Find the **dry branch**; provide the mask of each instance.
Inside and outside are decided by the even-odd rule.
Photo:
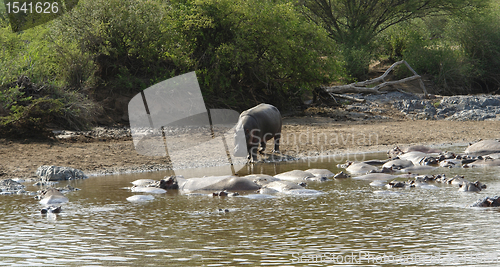
[[[365,102],[365,99],[359,99],[351,96],[338,94],[334,93],[329,93],[330,96],[335,99],[335,97],[342,98],[357,102]]]
[[[415,72],[406,61],[402,60],[395,63],[388,69],[381,76],[367,81],[357,82],[346,85],[327,87],[320,87],[329,94],[334,93],[340,94],[345,93],[359,93],[380,94],[381,89],[389,85],[401,84],[409,81],[419,79],[421,88],[425,96],[427,96],[427,92],[420,75]],[[414,75],[400,80],[394,81],[385,81],[386,76],[393,70],[395,66],[399,65],[404,63],[406,66]],[[370,88],[366,87],[368,85],[380,82],[382,83]],[[387,89],[384,91],[388,91]]]

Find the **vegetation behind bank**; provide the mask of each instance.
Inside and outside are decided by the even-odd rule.
[[[428,13],[397,23],[372,36],[369,42],[347,44],[333,38],[327,27],[313,19],[307,9],[307,1],[179,0],[165,1],[101,0],[81,0],[72,11],[53,21],[19,33],[12,33],[6,16],[2,12],[0,21],[0,134],[25,134],[35,128],[41,130],[51,125],[76,129],[86,129],[94,123],[96,116],[106,108],[104,100],[111,95],[133,95],[156,83],[183,73],[196,71],[207,107],[231,108],[240,111],[261,102],[272,103],[284,111],[301,105],[301,96],[319,85],[348,82],[366,78],[368,63],[378,59],[393,61],[404,59],[420,74],[430,74],[440,94],[489,93],[497,91],[500,84],[500,1],[494,0],[474,4],[470,1],[460,1],[460,10]],[[396,72],[402,77],[408,74],[402,69]]]

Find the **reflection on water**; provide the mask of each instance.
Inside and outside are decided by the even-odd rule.
[[[478,209],[467,207],[480,198],[497,195],[500,188],[500,169],[439,169],[433,173],[462,174],[471,181],[480,180],[488,185],[487,189],[479,193],[464,193],[451,186],[438,184],[436,189],[413,188],[400,190],[371,186],[369,181],[349,179],[309,184],[310,188],[327,192],[318,196],[283,196],[275,198],[255,199],[240,197],[215,198],[207,195],[187,195],[170,192],[143,203],[130,203],[125,199],[135,194],[123,188],[130,186],[130,182],[142,178],[160,179],[170,172],[93,177],[68,183],[83,190],[66,194],[70,201],[59,215],[39,215],[40,206],[31,196],[1,196],[0,265],[18,266],[37,265],[83,265],[87,266],[162,265],[208,266],[235,265],[293,265],[296,261],[317,255],[346,260],[346,255],[357,255],[354,266],[382,265],[381,255],[462,256],[477,256],[484,261],[500,253],[498,222],[500,215],[497,209]],[[325,168],[338,173],[335,162],[295,163],[256,165],[252,171],[273,174],[294,169]],[[217,174],[217,168],[212,169],[176,171],[186,177]],[[437,263],[436,259],[422,265],[467,265],[462,260],[448,261],[444,258]],[[239,165],[240,175],[250,171]],[[496,262],[480,266],[496,266]],[[358,256],[366,255],[362,262]],[[227,208],[229,212],[219,212]]]

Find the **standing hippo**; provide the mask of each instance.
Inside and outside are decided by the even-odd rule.
[[[260,104],[241,113],[235,129],[235,140],[234,155],[241,157],[248,155],[248,159],[257,160],[257,150],[260,143],[261,149],[258,151],[262,153],[266,147],[266,142],[272,138],[274,138],[274,152],[279,153],[279,141],[281,136],[282,120],[279,110],[275,107],[269,104]],[[243,133],[245,137],[243,142]]]

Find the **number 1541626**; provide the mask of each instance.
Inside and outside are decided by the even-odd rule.
[[[13,14],[22,13],[40,13],[49,14],[58,13],[59,9],[58,6],[58,2],[35,2],[37,3],[29,2],[6,2],[5,4],[7,11],[7,13],[15,13]]]

